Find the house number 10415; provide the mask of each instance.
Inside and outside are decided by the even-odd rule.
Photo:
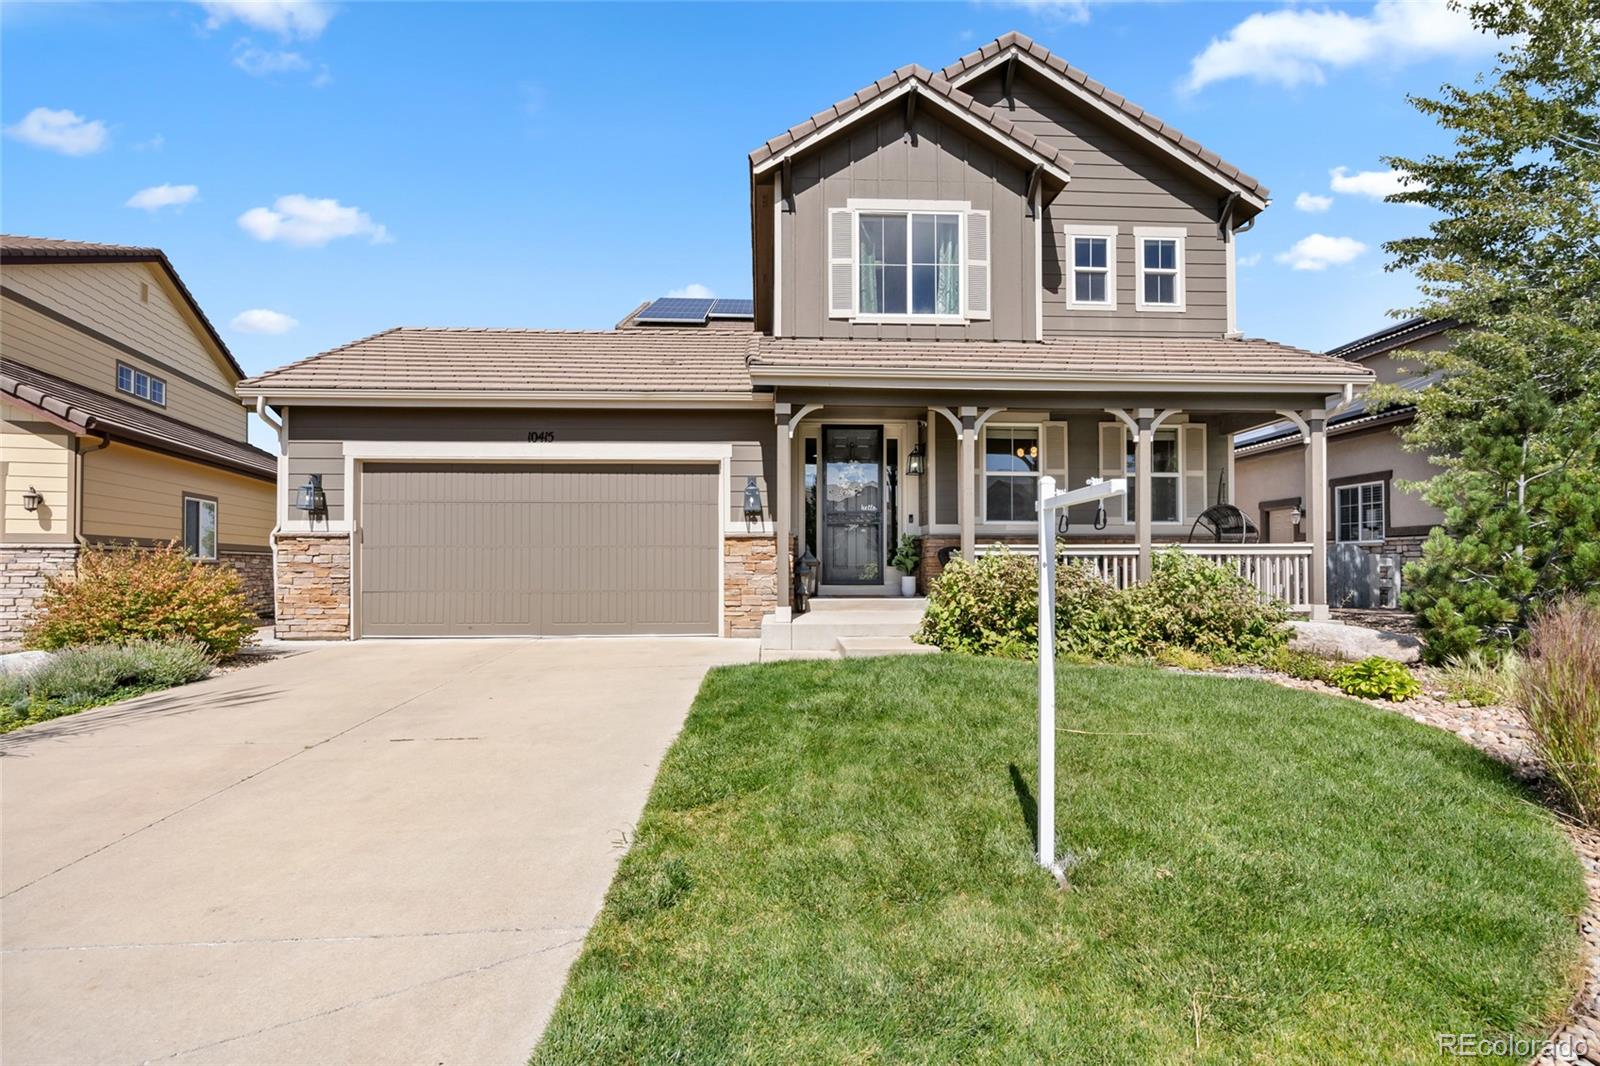
[[[548,430],[528,431],[528,443],[553,443],[556,439],[555,431]]]

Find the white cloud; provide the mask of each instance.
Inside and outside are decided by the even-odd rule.
[[[1295,270],[1320,271],[1331,265],[1340,265],[1350,262],[1367,250],[1367,245],[1352,238],[1327,236],[1319,233],[1314,233],[1296,242],[1288,251],[1278,254],[1275,258],[1278,262],[1288,264]]]
[[[284,39],[312,40],[320,35],[334,15],[334,7],[319,0],[199,0],[200,5],[207,13],[207,28],[216,29],[233,20],[255,29],[273,33]]]
[[[671,291],[666,294],[668,298],[712,299],[716,295],[709,287],[698,283],[693,283]]]
[[[163,184],[140,190],[127,200],[125,206],[143,209],[153,213],[165,207],[182,207],[196,200],[198,196],[198,187],[194,185],[179,185]]]
[[[1343,166],[1330,170],[1330,188],[1338,194],[1357,195],[1379,200],[1410,188],[1410,176],[1406,171],[1400,170],[1350,172]]]
[[[1251,14],[1221,38],[1215,38],[1193,61],[1183,88],[1191,93],[1215,82],[1238,78],[1291,87],[1304,84],[1323,84],[1328,71],[1367,63],[1404,64],[1442,55],[1473,56],[1493,51],[1496,40],[1477,31],[1466,11],[1454,9],[1442,0],[1378,0],[1368,15],[1354,15],[1342,10],[1294,7]]]
[[[236,331],[246,333],[277,335],[285,333],[298,325],[297,320],[286,314],[269,309],[257,308],[244,311],[232,318],[230,325]]]
[[[108,129],[101,120],[90,121],[70,110],[38,107],[31,111],[19,122],[6,128],[5,132],[14,138],[39,147],[73,156],[91,154],[105,148],[109,140]]]
[[[1047,23],[1058,24],[1085,24],[1090,20],[1089,0],[977,0],[978,6],[991,7],[1022,11]]]
[[[1333,203],[1333,198],[1304,192],[1300,192],[1295,199],[1294,205],[1297,210],[1309,213],[1323,213],[1329,210]]]
[[[1242,256],[1237,258],[1236,265],[1243,267],[1253,267],[1257,265],[1261,262],[1262,256],[1260,252]]]
[[[134,150],[139,152],[152,151],[159,151],[164,145],[164,136],[159,133],[145,141],[136,143],[132,146]]]
[[[335,239],[365,236],[374,244],[389,243],[393,239],[385,227],[374,222],[368,214],[356,207],[343,205],[333,199],[313,199],[297,193],[277,198],[271,208],[255,207],[238,217],[238,225],[261,241],[279,241],[299,247],[322,246]]]
[[[263,49],[252,45],[248,40],[242,40],[235,45],[233,64],[251,76],[260,77],[278,74],[303,72],[310,69],[311,64],[302,54],[292,51]]]

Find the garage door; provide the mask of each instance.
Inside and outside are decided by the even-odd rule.
[[[363,636],[679,634],[717,634],[721,603],[719,471],[712,465],[451,465],[367,464],[361,478],[360,629]]]

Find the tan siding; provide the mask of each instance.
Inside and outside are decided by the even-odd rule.
[[[201,388],[170,373],[160,367],[134,357],[8,298],[0,315],[0,350],[5,357],[169,416],[193,426],[237,440],[246,440],[246,412],[237,399]],[[116,391],[116,364],[120,361],[165,379],[167,387],[167,404],[163,408]],[[12,284],[12,268],[7,268],[6,285]],[[36,268],[26,267],[16,272],[23,273]]]
[[[1034,268],[1033,221],[1025,217],[1026,171],[989,148],[987,142],[950,124],[925,104],[914,119],[915,139],[906,136],[905,106],[895,103],[873,118],[866,119],[849,135],[838,138],[794,161],[795,211],[782,216],[782,331],[786,336],[890,339],[1031,340],[1034,328],[1033,301],[1028,292]],[[990,210],[992,319],[960,325],[866,325],[827,317],[827,257],[824,242],[828,208],[843,208],[851,198],[969,201],[973,210]]]
[[[72,537],[72,437],[67,433],[37,422],[31,412],[10,404],[0,405],[0,479],[4,494],[3,539],[19,538],[31,541],[70,541]],[[23,507],[22,496],[31,488],[37,490],[45,499],[37,511],[30,513]]]
[[[1065,150],[1073,161],[1072,181],[1046,212],[1044,249],[1045,335],[1220,335],[1226,331],[1226,247],[1216,229],[1220,193],[1184,176],[1145,147],[1022,71],[1014,83],[1015,109],[1004,101],[999,75],[987,76],[964,88],[1029,133]],[[1118,306],[1115,312],[1075,311],[1066,307],[1064,225],[1070,222],[1118,225]],[[1138,312],[1135,303],[1136,272],[1133,230],[1135,226],[1183,227],[1186,231],[1185,312]]]
[[[733,447],[727,513],[730,521],[743,521],[743,492],[746,476],[757,475],[767,521],[772,517],[771,479],[775,476],[775,429],[770,412],[657,411],[551,411],[351,408],[295,408],[291,409],[288,420],[289,478],[280,490],[289,496],[311,473],[322,473],[331,522],[346,519],[343,444],[347,440],[525,442],[530,429],[555,431],[557,442],[627,442],[647,445],[661,441],[731,443]]]
[[[196,331],[200,329],[157,263],[79,263],[71,264],[20,264],[7,267],[5,285],[102,333],[222,389],[231,391],[234,382],[231,373],[213,352],[210,342]],[[141,286],[148,286],[148,301],[141,301]]]
[[[221,545],[265,546],[274,523],[272,486],[267,483],[146,450],[115,443],[103,450],[86,451],[84,459],[84,535],[91,538],[102,537],[165,541],[182,539],[182,497],[187,492],[218,499],[218,540]]]

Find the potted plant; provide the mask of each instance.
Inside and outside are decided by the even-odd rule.
[[[900,539],[898,547],[891,560],[891,565],[901,572],[901,594],[908,597],[916,595],[916,579],[915,574],[920,564],[921,552],[921,537],[907,534]]]

